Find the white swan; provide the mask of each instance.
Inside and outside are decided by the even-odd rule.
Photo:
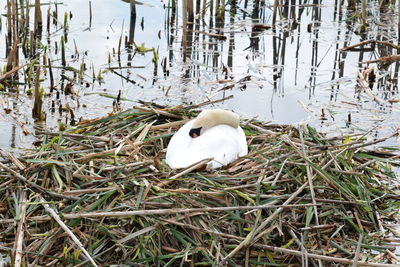
[[[245,134],[239,125],[240,121],[239,116],[230,111],[219,109],[213,110],[205,110],[200,113],[197,118],[188,122],[175,133],[168,144],[166,156],[166,163],[172,168],[185,168],[201,160],[209,158],[215,159],[208,163],[208,167],[213,168],[218,168],[228,164],[238,158],[248,153],[248,148]]]

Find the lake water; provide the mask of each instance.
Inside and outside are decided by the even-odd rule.
[[[276,123],[309,123],[319,130],[336,134],[365,133],[374,138],[387,135],[398,127],[400,104],[378,104],[363,92],[358,93],[356,89],[358,72],[366,65],[360,62],[398,54],[396,50],[383,45],[377,45],[371,49],[360,49],[356,51],[340,52],[341,48],[366,40],[379,40],[397,44],[399,35],[397,7],[388,6],[379,8],[374,1],[369,1],[367,16],[368,27],[365,33],[360,32],[359,12],[348,10],[346,4],[340,5],[340,1],[286,1],[287,5],[279,9],[275,28],[255,32],[255,24],[272,24],[273,12],[273,0],[257,7],[248,1],[238,1],[236,6],[227,5],[224,20],[218,24],[208,7],[204,19],[195,19],[186,34],[186,63],[182,55],[182,17],[181,0],[175,11],[169,1],[147,0],[136,4],[136,22],[132,21],[130,4],[123,1],[111,0],[91,1],[92,17],[90,22],[89,0],[69,0],[57,4],[58,22],[50,25],[50,35],[46,31],[46,10],[55,11],[56,2],[42,6],[44,30],[41,42],[47,48],[46,53],[52,62],[56,88],[60,93],[50,92],[49,73],[43,72],[41,85],[47,94],[44,99],[45,123],[35,125],[57,130],[59,122],[70,124],[72,111],[76,120],[103,116],[113,111],[113,100],[121,92],[121,108],[125,109],[139,104],[139,100],[170,106],[185,103],[200,103],[209,99],[217,100],[231,95],[235,97],[214,106],[234,110],[245,118],[256,117],[260,120]],[[0,94],[16,116],[34,133],[35,124],[31,114],[33,99],[29,94],[29,87],[19,83],[18,88],[6,87]],[[30,147],[35,138],[32,134],[25,136],[14,118],[0,110],[0,148],[15,151],[21,148]],[[385,100],[398,98],[398,80],[399,62],[383,65],[371,64],[377,77],[373,89],[374,94]],[[63,34],[66,38],[67,65],[79,70],[84,62],[86,69],[83,77],[75,79],[71,86],[76,95],[65,95],[64,89],[69,79],[73,80],[74,72],[56,67],[61,67],[60,39]],[[125,44],[131,38],[137,45],[154,50],[143,54],[135,52],[135,48]],[[3,40],[0,46],[0,63],[4,66],[6,62],[6,50]],[[4,37],[7,32],[7,20],[2,16],[1,33]],[[68,31],[64,33],[63,26],[64,14],[68,15]],[[225,36],[225,41],[214,37]],[[92,78],[98,78],[100,72],[102,77],[101,81]],[[24,83],[22,74],[18,82]],[[389,144],[396,144],[396,140],[391,140]],[[156,53],[158,60],[153,62]],[[22,53],[20,57],[24,64]]]

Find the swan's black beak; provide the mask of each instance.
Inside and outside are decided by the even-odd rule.
[[[200,132],[202,127],[198,127],[200,128],[194,128],[190,129],[189,134],[192,138],[198,138],[196,137],[200,136]]]

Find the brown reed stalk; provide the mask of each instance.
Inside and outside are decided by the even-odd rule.
[[[361,10],[362,11],[361,14],[361,27],[363,31],[365,31],[366,25],[366,0],[362,0],[361,3],[362,3]]]
[[[182,3],[182,46],[183,52],[182,56],[183,58],[183,62],[186,63],[187,51],[187,21],[188,13],[187,0],[183,0]]]
[[[39,67],[38,65],[36,68],[35,84],[34,91],[34,102],[32,112],[33,119],[34,118],[38,120],[41,121],[44,119],[42,108],[42,103],[43,103],[41,94],[40,89],[40,63],[38,62]]]
[[[42,20],[41,4],[40,0],[35,0],[35,5],[34,24],[34,38],[37,39],[41,39],[43,23]]]
[[[194,5],[193,1],[195,0],[187,0],[187,8],[188,20],[189,22],[193,22],[194,18]]]
[[[276,23],[276,19],[278,10],[279,0],[275,0],[274,3],[273,10],[273,14],[272,25],[274,26]]]
[[[29,21],[30,15],[29,17],[30,2],[31,1],[27,0],[25,2],[25,27],[24,31],[26,35],[29,33]]]

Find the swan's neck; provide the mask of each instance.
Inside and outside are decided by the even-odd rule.
[[[218,109],[214,110],[211,110],[203,111],[196,119],[193,124],[192,129],[196,129],[201,128],[202,133],[203,132],[215,126],[223,124],[228,125],[234,128],[238,127],[240,123],[240,119],[239,116],[234,113],[230,111]]]

